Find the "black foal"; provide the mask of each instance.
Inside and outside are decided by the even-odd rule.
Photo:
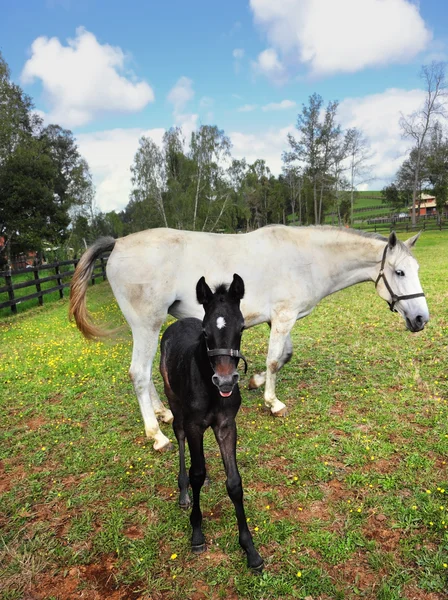
[[[248,566],[258,571],[263,569],[263,561],[254,546],[244,513],[242,484],[236,461],[236,446],[237,434],[235,418],[241,404],[237,367],[240,358],[246,362],[239,350],[244,323],[239,301],[244,297],[244,282],[236,273],[229,288],[221,284],[213,294],[203,276],[196,285],[197,301],[204,306],[205,314],[203,321],[193,318],[182,319],[169,326],[162,337],[160,370],[164,380],[165,393],[174,416],[173,427],[179,446],[180,469],[178,480],[180,495],[179,502],[182,507],[189,507],[188,485],[191,484],[193,495],[193,506],[190,518],[192,529],[192,551],[199,554],[205,550],[205,540],[201,527],[200,493],[206,474],[203,446],[204,431],[211,425],[219,446],[227,477],[226,488],[235,508],[239,530],[239,542],[246,553]],[[185,436],[190,449],[191,463],[188,477],[185,465]]]

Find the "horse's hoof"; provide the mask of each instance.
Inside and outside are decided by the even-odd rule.
[[[265,382],[265,376],[262,374],[255,374],[250,378],[248,386],[249,390],[252,390],[260,388]]]
[[[172,415],[171,411],[167,411],[167,413],[165,413],[157,415],[160,420],[164,423],[166,424],[170,424],[173,422],[174,418],[173,413]]]
[[[205,551],[206,547],[206,544],[204,543],[197,545],[192,545],[192,547],[191,548],[193,553],[197,555],[201,554]]]
[[[168,452],[172,450],[173,450],[173,445],[169,440],[168,443],[162,446],[163,447],[156,448],[154,445],[154,449],[161,453]]]
[[[287,407],[285,407],[276,412],[272,412],[272,415],[275,417],[283,417],[287,416]]]
[[[188,499],[182,502],[179,502],[179,505],[181,509],[186,510],[190,508],[191,504],[190,498],[186,498]]]
[[[258,389],[258,385],[256,384],[254,376],[252,376],[249,381],[248,388],[249,390],[253,390]]]

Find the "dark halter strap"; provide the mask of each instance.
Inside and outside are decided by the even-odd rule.
[[[384,271],[386,257],[388,246],[386,243],[383,254],[380,270],[377,278],[375,282],[375,289],[378,283],[382,278],[384,281],[384,283],[391,297],[391,302],[388,302],[389,307],[392,312],[398,312],[394,307],[397,302],[401,300],[406,300],[426,296],[423,292],[419,293],[397,296],[392,290],[385,276]]]
[[[245,367],[245,375],[247,372],[248,367],[246,359],[242,353],[238,350],[234,349],[215,349],[209,350],[207,347],[207,353],[209,357],[218,356],[228,356],[235,357],[244,361]]]

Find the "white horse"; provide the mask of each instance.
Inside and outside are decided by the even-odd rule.
[[[418,276],[418,264],[410,251],[419,235],[401,243],[393,232],[389,238],[342,228],[325,227],[287,227],[278,225],[266,227],[246,234],[218,234],[184,231],[162,228],[143,231],[116,240],[110,237],[100,239],[87,250],[79,261],[71,285],[70,314],[85,337],[93,338],[108,334],[92,323],[86,308],[86,291],[96,258],[103,252],[112,251],[107,263],[107,276],[116,299],[132,331],[133,349],[130,373],[143,417],[146,435],[154,440],[154,449],[161,450],[168,446],[170,440],[160,431],[157,415],[165,422],[172,421],[172,414],[161,402],[152,380],[152,364],[157,348],[160,329],[168,313],[177,318],[188,317],[203,318],[203,307],[196,301],[195,284],[203,276],[213,285],[231,281],[234,273],[239,273],[246,283],[246,293],[241,306],[247,328],[267,321],[271,328],[265,372],[252,377],[249,387],[258,387],[265,383],[264,402],[275,416],[284,416],[287,407],[276,397],[275,389],[277,373],[292,357],[291,330],[295,322],[309,314],[321,299],[344,288],[365,281],[374,281],[379,296],[390,304],[391,309],[401,314],[409,331],[421,331],[430,318]]]

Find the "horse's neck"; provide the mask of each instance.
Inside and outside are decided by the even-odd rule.
[[[340,233],[327,232],[329,236],[325,243],[320,243],[320,249],[324,260],[322,268],[326,275],[326,286],[323,290],[323,295],[325,296],[362,282],[375,280],[378,268],[378,264],[384,244],[382,240],[344,232]]]

